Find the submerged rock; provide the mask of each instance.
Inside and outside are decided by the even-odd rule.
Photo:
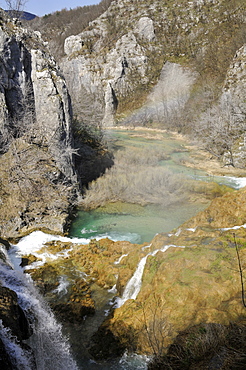
[[[12,331],[12,334],[16,336],[20,340],[29,338],[32,332],[27,320],[23,311],[18,304],[17,299],[17,294],[13,291],[8,288],[4,287],[0,287],[0,315],[2,322],[5,327],[10,327]]]

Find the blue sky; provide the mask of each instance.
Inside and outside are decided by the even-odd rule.
[[[26,3],[25,8],[24,10],[31,13],[38,15],[38,16],[42,16],[46,14],[52,13],[52,12],[66,8],[68,9],[86,5],[98,4],[101,0],[28,0]]]

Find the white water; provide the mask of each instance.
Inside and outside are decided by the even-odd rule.
[[[204,176],[200,175],[195,175],[197,176],[190,176],[193,178],[197,180],[206,181],[213,181],[218,183],[222,185],[223,184],[227,186],[231,187],[237,190],[238,190],[246,186],[246,177],[238,177],[226,176],[208,175]]]
[[[60,276],[59,280],[59,284],[57,288],[52,292],[57,293],[60,295],[65,295],[67,293],[67,289],[69,285],[69,281],[68,281],[66,276]]]
[[[125,257],[129,255],[127,254],[123,254],[119,259],[114,262],[115,265],[120,264],[121,260]]]
[[[2,320],[0,320],[0,337],[9,356],[11,363],[15,369],[22,370],[29,370],[34,368],[34,366],[31,359],[32,359],[31,354],[27,349],[23,349],[17,341],[16,337],[13,336],[9,328],[5,328],[2,322]]]
[[[21,256],[31,254],[38,258],[39,260],[25,267],[28,271],[28,269],[42,266],[46,262],[50,260],[54,260],[60,258],[64,258],[69,256],[69,252],[73,250],[73,244],[77,244],[88,245],[91,239],[81,238],[72,238],[59,236],[55,235],[47,234],[41,231],[35,231],[20,240],[17,245],[12,245],[11,256],[14,256],[13,261],[15,268],[20,270],[19,265],[21,261]],[[45,243],[53,241],[59,241],[68,243],[72,243],[72,245],[65,248],[61,251],[54,254],[44,249],[41,254],[40,250],[45,247]],[[100,235],[93,239],[99,240],[103,238],[108,238],[114,241],[124,240],[128,240],[135,243],[137,236],[129,233],[128,238],[124,238],[123,235],[112,235],[104,234]],[[115,264],[121,263],[116,261]],[[20,258],[16,260],[16,257],[20,257]],[[123,258],[124,256],[120,257]]]
[[[235,226],[234,227],[224,228],[219,229],[223,231],[233,230],[237,230],[241,228],[246,228],[246,224],[241,225]]]
[[[227,180],[229,180],[229,184],[231,181],[231,185],[236,189],[240,189],[246,186],[246,177],[240,177],[242,178],[237,177],[233,177],[225,176],[223,177]]]
[[[178,246],[172,245],[167,245],[163,247],[147,254],[146,256],[141,259],[135,271],[135,272],[131,278],[128,282],[123,293],[122,297],[117,300],[117,306],[118,308],[122,306],[128,299],[136,299],[141,289],[143,272],[147,261],[148,256],[153,256],[157,254],[159,252],[165,252],[168,248],[173,247],[178,247]],[[179,249],[180,248],[186,248],[183,246],[179,246]]]
[[[0,279],[1,285],[15,291],[18,297],[18,303],[24,312],[33,330],[33,335],[28,339],[27,343],[32,348],[36,364],[37,370],[74,370],[78,369],[76,364],[71,355],[69,345],[67,339],[63,337],[61,325],[56,320],[52,312],[38,293],[32,283],[29,277],[18,271],[14,270],[6,264],[0,261]],[[1,326],[0,331],[1,335],[11,358],[12,363],[17,365],[17,370],[29,370],[34,368],[30,363],[30,353],[22,349],[13,337],[8,329]]]

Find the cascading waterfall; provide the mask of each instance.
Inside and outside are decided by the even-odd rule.
[[[17,340],[12,334],[10,329],[3,326],[2,320],[0,320],[0,337],[9,356],[12,366],[16,369],[25,370],[29,370],[34,368],[34,364],[32,362],[32,353],[26,349],[23,349],[17,341]]]
[[[159,252],[165,252],[168,248],[173,247],[185,248],[183,246],[167,245],[163,247],[147,254],[146,256],[141,259],[133,275],[129,281],[128,282],[123,293],[122,297],[117,300],[117,306],[118,308],[122,306],[128,299],[136,299],[140,291],[142,283],[142,278],[144,270],[147,260],[148,256],[153,256],[155,255]]]
[[[56,320],[52,312],[37,291],[32,283],[31,278],[18,271],[14,270],[10,265],[0,261],[0,281],[2,285],[16,292],[18,299],[18,303],[24,312],[33,330],[32,336],[27,340],[27,344],[31,347],[35,361],[35,365],[31,364],[30,355],[28,351],[22,349],[13,337],[8,329],[0,325],[0,335],[10,356],[11,361],[17,370],[28,370],[32,369],[43,370],[77,370],[78,368],[72,357],[67,339],[63,337],[61,325]]]

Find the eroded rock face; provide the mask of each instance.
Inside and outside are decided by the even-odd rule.
[[[143,17],[141,18],[140,18],[136,27],[135,30],[141,37],[147,41],[151,42],[152,41],[155,39],[155,34],[154,23],[152,19],[148,17]]]
[[[245,90],[246,82],[246,44],[237,51],[228,71],[221,99],[227,106],[232,116],[233,114],[233,120],[231,120],[234,125],[238,127],[238,140],[235,144],[233,150],[234,159],[234,163],[236,167],[245,167],[246,153],[246,141],[245,128],[246,106],[246,88]],[[225,154],[225,163],[229,155]]]
[[[194,59],[206,53],[211,42],[211,35],[215,30],[221,35],[220,25],[225,24],[228,29],[232,29],[230,18],[237,22],[238,29],[243,28],[243,5],[239,3],[238,8],[230,7],[226,0],[198,1],[190,1],[186,5],[176,1],[172,4],[157,0],[151,3],[140,0],[134,3],[130,0],[123,0],[119,2],[113,0],[106,12],[89,24],[88,28],[81,33],[68,37],[65,41],[64,49],[66,56],[62,62],[62,67],[67,80],[73,101],[76,101],[78,94],[86,96],[93,104],[92,90],[96,91],[97,100],[100,102],[104,117],[103,123],[106,127],[112,125],[112,119],[115,115],[111,110],[108,97],[108,83],[112,85],[113,93],[119,102],[117,118],[121,119],[130,111],[140,107],[146,96],[146,92],[150,92],[158,80],[163,66],[166,61],[180,63],[192,68]],[[86,107],[79,106],[75,107],[76,113],[87,116]],[[205,59],[199,63],[206,63]],[[90,81],[90,88],[87,86]]]
[[[47,51],[45,46],[38,33],[32,33],[22,28],[6,18],[5,14],[1,10],[0,15],[2,19],[0,31],[0,52],[1,56],[0,69],[1,73],[0,92],[0,135],[1,153],[0,160],[1,176],[0,199],[0,234],[4,237],[16,237],[34,228],[45,228],[58,233],[63,233],[71,203],[74,198],[77,178],[73,161],[73,141],[71,131],[71,104],[66,84],[54,60]]]
[[[31,333],[31,328],[30,328],[27,320],[23,311],[18,304],[17,297],[16,293],[8,288],[4,287],[0,287],[0,316],[4,326],[11,328],[12,333],[20,340],[26,339],[30,337]]]

